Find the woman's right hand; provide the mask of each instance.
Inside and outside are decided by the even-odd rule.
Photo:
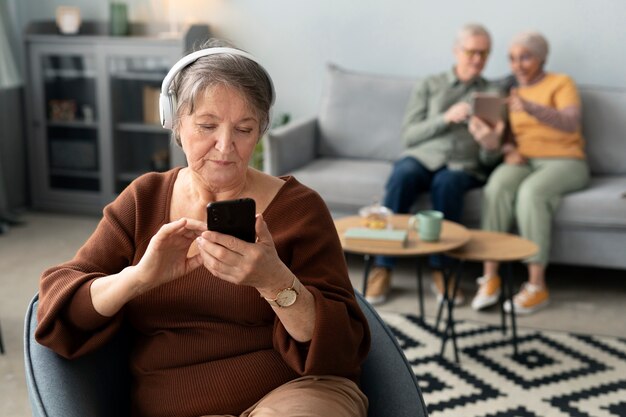
[[[136,266],[136,277],[143,292],[179,278],[202,264],[201,256],[196,252],[193,256],[189,257],[190,248],[200,234],[207,230],[205,223],[192,219],[182,218],[167,224],[163,225],[151,239],[145,253],[140,261]]]
[[[173,222],[163,225],[152,238],[140,262],[136,265],[125,268],[119,273],[102,277],[94,280],[90,287],[90,292],[94,308],[101,315],[110,317],[116,314],[128,301],[145,292],[178,278],[200,266],[202,261],[198,253],[189,257],[190,248],[196,237],[206,230],[206,225],[202,222],[186,218],[182,218]]]

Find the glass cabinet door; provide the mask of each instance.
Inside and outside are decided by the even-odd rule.
[[[99,191],[101,187],[100,179],[98,126],[97,122],[98,112],[96,94],[96,77],[95,58],[89,55],[53,54],[40,54],[43,84],[44,126],[47,144],[48,184],[51,189],[66,190]]]
[[[161,84],[172,62],[163,57],[139,56],[119,56],[108,59],[110,83],[114,170],[114,192],[119,193],[134,179],[145,172],[168,170],[171,166],[170,132],[161,126],[159,112],[159,97]]]

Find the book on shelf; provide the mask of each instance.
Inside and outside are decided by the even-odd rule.
[[[405,230],[381,229],[371,229],[362,227],[348,228],[344,234],[344,238],[347,243],[358,245],[378,246],[388,248],[402,248],[406,246],[408,232]]]

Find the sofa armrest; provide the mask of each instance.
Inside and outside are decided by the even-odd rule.
[[[280,127],[273,129],[264,136],[264,171],[272,175],[283,175],[300,167],[313,160],[316,155],[318,130],[316,117],[296,121]]]

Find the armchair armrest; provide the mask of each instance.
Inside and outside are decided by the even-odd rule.
[[[25,317],[24,350],[25,369],[28,392],[33,417],[79,417],[88,416],[92,417],[129,416],[131,407],[130,403],[131,379],[129,364],[129,355],[130,347],[128,335],[123,330],[107,344],[98,350],[74,360],[67,360],[37,342],[34,337],[37,320],[38,294],[30,303]]]
[[[396,416],[427,417],[428,412],[420,390],[418,382],[410,364],[404,354],[392,332],[375,310],[359,293],[355,292],[356,298],[368,321],[371,334],[371,347],[367,358],[363,365],[360,383],[363,391],[369,399],[368,417]]]
[[[271,175],[282,175],[298,168],[313,160],[316,155],[318,129],[317,126],[317,118],[314,117],[293,122],[286,125],[273,129],[266,134],[263,139],[264,143],[264,171]]]

